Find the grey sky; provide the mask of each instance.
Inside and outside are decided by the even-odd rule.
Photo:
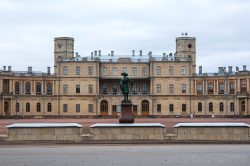
[[[115,50],[115,54],[131,54],[131,50],[135,49],[137,54],[141,48],[145,54],[151,50],[154,54],[160,55],[164,52],[169,53],[175,51],[175,38],[179,36],[183,32],[187,32],[189,36],[193,36],[197,38],[197,66],[202,65],[204,72],[216,72],[218,66],[226,66],[233,65],[235,71],[235,66],[242,68],[242,65],[246,65],[250,68],[250,29],[250,0],[42,0],[38,1],[30,0],[0,0],[0,34],[1,38],[0,43],[0,66],[12,66],[12,70],[27,70],[27,66],[33,66],[33,70],[40,71],[46,71],[46,66],[53,66],[53,41],[54,37],[59,37],[66,36],[75,38],[75,50],[82,56],[88,56],[92,50],[102,50],[102,54],[109,54],[111,50]]]

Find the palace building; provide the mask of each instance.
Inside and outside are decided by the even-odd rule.
[[[201,65],[196,73],[196,37],[181,36],[176,38],[176,52],[172,54],[155,55],[151,52],[144,54],[141,50],[137,53],[133,50],[131,55],[116,55],[113,50],[109,55],[102,55],[100,50],[92,52],[91,55],[81,57],[78,53],[74,54],[74,39],[69,37],[59,37],[54,39],[54,73],[50,72],[49,66],[46,72],[34,72],[30,66],[26,72],[12,71],[11,66],[4,66],[0,73],[0,117],[4,118],[15,117],[21,118],[38,117],[84,117],[115,116],[119,113],[121,100],[124,100],[119,86],[122,72],[127,72],[129,77],[133,82],[130,93],[130,98],[133,104],[133,113],[137,116],[156,116],[165,117],[188,116],[202,116],[206,117],[223,116],[250,116],[250,73],[244,65],[241,70],[237,66],[235,71],[232,66],[219,68],[217,73],[203,73]]]

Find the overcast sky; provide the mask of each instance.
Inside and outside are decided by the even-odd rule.
[[[12,66],[12,70],[23,71],[27,70],[27,66],[32,66],[34,71],[46,71],[47,66],[53,66],[53,41],[55,37],[74,37],[75,41],[75,52],[79,52],[81,56],[88,56],[92,50],[102,50],[102,54],[109,54],[111,50],[115,50],[115,54],[130,54],[133,49],[138,53],[141,48],[144,54],[152,50],[153,54],[161,55],[164,52],[169,53],[175,51],[175,38],[181,35],[182,32],[187,32],[189,36],[196,37],[197,53],[197,68],[202,64],[204,72],[217,72],[219,66],[227,66],[231,65],[235,67],[238,66],[242,69],[242,65],[246,65],[250,69],[250,0],[39,0],[0,0],[0,66]]]

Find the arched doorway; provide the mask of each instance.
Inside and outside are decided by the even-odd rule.
[[[6,101],[4,103],[4,112],[6,116],[10,116],[10,112],[9,103],[10,102]]]
[[[142,115],[146,115],[145,116],[149,115],[149,101],[145,100],[143,100],[141,104],[142,108],[141,106],[142,110]]]
[[[108,114],[108,102],[106,100],[102,100],[100,104],[100,115],[105,116],[109,115]]]
[[[244,115],[245,113],[245,101],[241,101],[241,105],[239,106],[241,106],[240,111],[240,115]]]

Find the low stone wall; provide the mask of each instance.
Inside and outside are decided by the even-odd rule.
[[[136,123],[138,124],[96,124],[91,126],[91,130],[92,140],[112,140],[116,141],[127,140],[127,141],[132,140],[130,141],[145,140],[149,141],[156,140],[163,140],[164,138],[164,132],[165,126],[161,124],[157,123],[140,124]]]
[[[81,142],[82,138],[81,139],[80,133],[81,125],[74,123],[50,123],[52,124],[44,123],[39,124],[37,123],[22,123],[18,123],[8,126],[8,137],[7,141],[52,141],[77,142]]]

